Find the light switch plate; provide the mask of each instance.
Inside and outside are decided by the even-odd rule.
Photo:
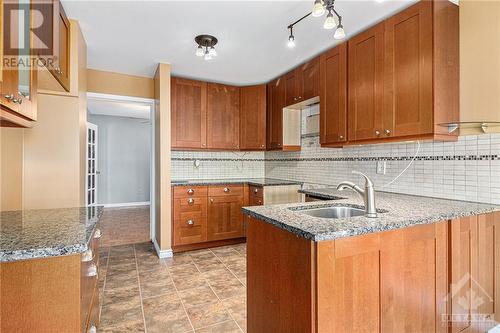
[[[377,168],[376,172],[377,174],[381,174],[385,175],[386,173],[386,161],[377,161]]]

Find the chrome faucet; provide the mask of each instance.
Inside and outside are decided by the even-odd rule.
[[[357,174],[363,176],[365,179],[365,189],[360,188],[360,187],[352,182],[348,181],[341,182],[337,187],[337,190],[341,191],[345,189],[349,188],[356,192],[363,198],[365,206],[365,217],[376,218],[377,214],[375,202],[375,194],[374,187],[373,183],[368,176],[360,172],[356,171],[352,171],[353,174]]]

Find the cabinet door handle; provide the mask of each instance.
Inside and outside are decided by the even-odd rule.
[[[194,190],[192,189],[188,189],[187,193],[189,194],[193,194],[194,192]]]
[[[100,239],[102,236],[102,231],[98,228],[96,228],[94,235],[94,239]]]
[[[230,189],[226,187],[224,189],[225,194],[226,193],[230,192]]]
[[[95,263],[92,263],[89,268],[88,271],[87,276],[90,277],[97,277],[98,273],[98,271],[97,267]]]
[[[378,137],[380,135],[380,131],[378,130],[376,130],[375,133]]]
[[[342,140],[344,139],[344,136],[343,135],[339,135],[339,139]]]
[[[254,189],[254,193],[258,193],[258,189],[256,189],[258,188]]]
[[[261,205],[262,205],[262,200],[258,200],[258,204]]]
[[[58,67],[56,67],[55,70],[56,73],[60,75],[62,74],[62,70]]]
[[[186,224],[191,226],[194,225],[194,221],[193,220],[189,220],[185,222],[187,223]]]
[[[194,199],[190,198],[188,200],[188,204],[193,204],[194,203]]]
[[[81,261],[84,262],[89,262],[93,260],[94,258],[92,249],[87,249],[82,255]]]
[[[385,133],[388,137],[391,133],[392,132],[388,129],[387,130],[386,128]]]
[[[87,332],[92,333],[97,333],[97,329],[95,325],[92,325],[89,329],[89,331]]]
[[[213,197],[212,199],[211,197],[210,202],[213,203],[214,201]]]
[[[12,94],[7,94],[3,96],[6,98],[4,99],[8,99],[6,100],[11,101],[16,97]]]

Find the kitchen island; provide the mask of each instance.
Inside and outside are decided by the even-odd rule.
[[[248,332],[432,332],[485,331],[500,321],[499,305],[500,293],[500,206],[451,200],[376,192],[378,218],[368,218],[363,216],[332,219],[309,216],[306,209],[336,206],[363,208],[363,201],[356,193],[331,189],[310,190],[308,194],[337,200],[243,208],[244,213],[250,216],[247,231],[247,282]]]
[[[99,301],[97,284],[99,269],[99,243],[101,235],[98,225],[102,212],[102,207],[90,207],[86,208],[75,208],[28,210],[0,212],[0,332],[96,332],[99,322]]]

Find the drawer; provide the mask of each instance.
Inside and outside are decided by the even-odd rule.
[[[208,189],[208,195],[211,196],[239,196],[244,194],[244,186],[242,185],[222,185],[220,186],[210,186]]]
[[[249,199],[249,206],[256,206],[263,205],[263,198],[259,196],[250,196]]]
[[[174,219],[181,219],[180,215],[183,213],[194,212],[200,212],[206,215],[207,207],[207,197],[192,197],[188,198],[184,198],[174,199],[173,208],[174,215]]]
[[[99,291],[96,289],[93,295],[89,316],[87,324],[86,332],[89,333],[93,333],[98,332],[99,325],[100,321],[100,317],[99,315],[100,311],[99,296]]]
[[[206,213],[202,214],[201,212],[188,212],[184,213],[180,213],[180,218],[174,220],[174,246],[183,245],[204,242],[207,240],[207,218]]]
[[[249,195],[251,196],[260,197],[258,198],[263,198],[263,189],[265,189],[261,186],[249,186]]]
[[[175,186],[173,192],[173,197],[176,198],[202,197],[207,196],[207,187],[205,186]]]

